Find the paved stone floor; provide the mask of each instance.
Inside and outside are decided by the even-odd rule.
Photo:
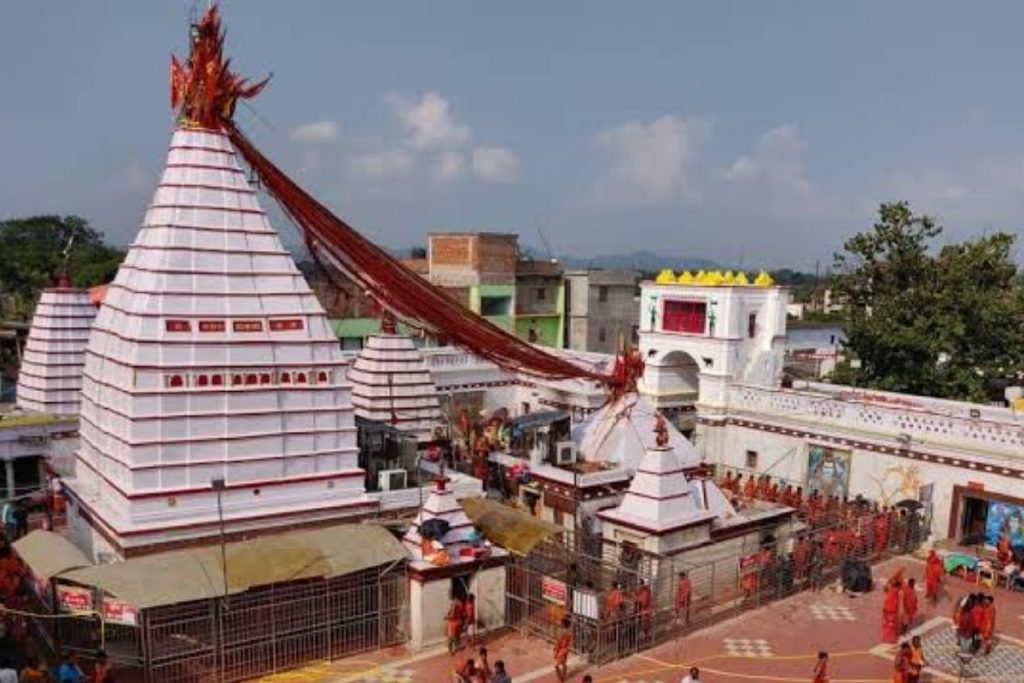
[[[678,683],[691,665],[700,666],[702,683],[809,683],[818,649],[830,651],[830,672],[832,683],[891,683],[893,647],[880,643],[880,613],[882,597],[878,591],[855,599],[827,589],[819,593],[803,593],[662,645],[645,653],[593,670],[577,660],[571,661],[571,682],[576,683],[588,672],[596,683]],[[262,679],[266,683],[451,683],[453,667],[470,655],[464,651],[451,658],[441,647],[414,654],[397,648],[334,662],[324,663]],[[967,681],[990,683],[1024,683],[1024,592],[1010,593],[1001,588],[987,590],[996,597],[998,642],[991,656],[976,658],[967,671]],[[921,681],[957,681],[958,665],[950,618],[954,600],[979,588],[954,578],[947,581],[940,604],[933,608],[921,599],[921,612],[912,633],[921,635],[931,665]],[[503,658],[515,683],[555,683],[549,644],[506,633],[487,641],[491,661]],[[890,576],[900,565],[919,580],[923,572],[923,562],[902,557],[875,568],[875,578]]]

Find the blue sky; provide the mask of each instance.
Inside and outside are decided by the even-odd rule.
[[[902,197],[941,219],[951,240],[999,229],[1019,233],[1024,209],[1024,88],[1022,84],[1024,6],[1019,3],[887,2],[514,2],[229,2],[222,5],[235,69],[254,77],[273,71],[272,85],[237,117],[262,149],[328,205],[377,241],[392,246],[416,245],[432,229],[519,231],[524,243],[538,245],[537,226],[543,225],[556,252],[583,256],[641,249],[755,265],[825,266],[846,235],[870,226],[877,203]],[[0,217],[52,212],[84,214],[119,244],[130,241],[157,179],[172,123],[167,91],[168,54],[184,52],[189,2],[124,2],[4,3],[0,22]],[[293,243],[294,230],[277,219],[277,227]]]

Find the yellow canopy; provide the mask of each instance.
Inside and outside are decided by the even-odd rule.
[[[563,532],[564,528],[536,518],[526,513],[497,502],[482,498],[467,498],[459,501],[470,520],[478,527],[487,539],[513,553],[524,556],[530,553],[538,544]]]

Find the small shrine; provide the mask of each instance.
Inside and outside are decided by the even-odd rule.
[[[450,487],[443,470],[402,541],[410,549],[411,561],[409,566],[411,643],[416,649],[442,642],[445,637],[445,623],[439,616],[445,614],[454,600],[465,602],[475,595],[476,628],[490,628],[502,626],[505,620],[505,563],[509,553],[492,545],[472,523]]]
[[[91,327],[96,315],[96,307],[91,304],[88,290],[73,288],[67,274],[61,274],[54,287],[43,290],[33,316],[18,378],[17,393],[17,405],[27,411],[56,414],[78,414],[85,354]]]
[[[720,514],[735,514],[722,495],[721,500],[729,508],[717,510],[708,507],[707,486],[715,487],[715,483],[698,478],[690,479],[686,476],[687,466],[669,442],[668,426],[659,414],[655,425],[656,443],[646,451],[622,500],[616,508],[597,513],[602,522],[604,539],[619,543],[633,543],[643,550],[658,554],[669,554],[711,541],[711,525]]]
[[[435,430],[443,424],[437,389],[429,369],[411,337],[398,333],[394,318],[386,314],[382,326],[382,333],[370,336],[348,372],[347,379],[352,385],[352,403],[357,416],[391,425],[421,444],[435,440]]]

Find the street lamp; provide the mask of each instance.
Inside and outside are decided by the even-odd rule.
[[[222,494],[226,487],[224,477],[211,478],[211,487],[216,492],[217,500],[217,506],[220,534],[220,540],[222,560],[222,577],[224,588],[224,599],[226,603],[228,592],[228,582],[226,552],[226,541],[222,500]]]

